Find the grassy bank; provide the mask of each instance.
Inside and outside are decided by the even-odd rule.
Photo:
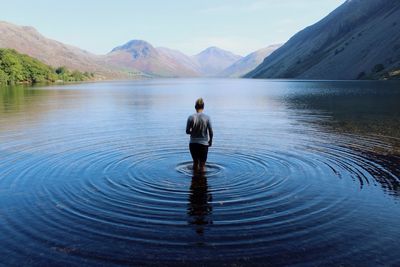
[[[87,72],[82,73],[82,72],[74,70],[70,70],[65,67],[54,68],[38,60],[27,55],[22,54],[12,49],[0,49],[0,84],[4,85],[9,84],[27,83],[28,84],[40,83],[67,82],[73,82],[91,80],[94,78],[94,74]]]

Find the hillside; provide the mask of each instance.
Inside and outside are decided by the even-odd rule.
[[[296,34],[285,44],[269,56],[257,68],[246,75],[246,77],[261,78],[289,78],[312,79],[376,79],[389,78],[391,72],[394,76],[400,68],[400,0],[348,0],[322,20]]]
[[[202,75],[207,76],[218,76],[223,70],[242,58],[242,56],[236,55],[228,51],[221,49],[217,47],[209,47],[203,51],[193,57],[195,61],[200,67],[200,71]]]
[[[272,45],[262,49],[256,51],[240,59],[221,72],[220,72],[218,76],[225,77],[241,77],[248,73],[262,63],[264,59],[281,46],[281,43],[276,45]]]

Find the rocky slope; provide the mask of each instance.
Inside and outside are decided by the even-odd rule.
[[[275,44],[277,45],[272,45],[254,52],[237,61],[233,64],[227,68],[220,72],[218,76],[227,77],[241,77],[249,72],[255,68],[262,63],[264,59],[281,46],[281,44]]]
[[[203,51],[193,57],[195,61],[200,67],[200,71],[202,75],[207,76],[218,76],[220,72],[242,58],[241,56],[237,55],[225,50],[215,47],[209,47]]]
[[[246,75],[246,77],[263,78],[289,78],[312,79],[351,79],[384,78],[396,73],[400,66],[400,0],[348,0],[322,20],[296,34],[284,45],[269,56],[257,68]]]
[[[189,77],[198,76],[198,73],[194,69],[187,66],[174,59],[170,50],[168,54],[162,49],[158,50],[146,41],[140,40],[132,40],[121,46],[114,48],[110,53],[106,55],[106,62],[111,66],[118,68],[124,68],[127,70],[135,70],[149,76],[156,77]]]
[[[54,67],[65,66],[71,69],[75,70],[92,72],[109,77],[113,77],[121,75],[105,66],[101,56],[98,56],[86,51],[73,46],[67,45],[57,41],[49,39],[40,34],[37,30],[32,27],[14,25],[8,22],[0,21],[0,48],[11,48],[16,50],[21,53],[26,54]]]

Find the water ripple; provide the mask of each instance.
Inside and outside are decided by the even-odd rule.
[[[1,172],[3,191],[17,196],[18,209],[12,209],[2,216],[7,222],[7,232],[18,235],[15,240],[29,240],[32,244],[28,249],[38,252],[42,246],[54,246],[53,253],[86,257],[93,260],[131,261],[120,244],[129,244],[151,253],[151,248],[163,246],[172,251],[185,250],[193,238],[189,228],[184,228],[189,222],[199,239],[207,235],[207,242],[197,241],[213,248],[219,248],[225,259],[261,257],[265,251],[276,251],[271,247],[280,244],[292,244],[299,239],[305,244],[325,244],[321,236],[330,241],[338,239],[334,231],[345,222],[349,224],[356,211],[342,206],[352,206],[349,201],[352,191],[339,189],[357,184],[361,187],[371,184],[383,184],[376,179],[378,173],[387,177],[396,177],[383,166],[344,146],[328,144],[311,144],[288,151],[257,149],[247,153],[221,148],[212,149],[205,173],[199,176],[193,173],[187,150],[167,146],[133,152],[131,146],[121,145],[116,149],[105,150],[103,145],[88,138],[74,144],[74,149],[61,150],[57,153],[46,153],[46,148],[61,141],[57,140],[23,148],[11,149]],[[97,242],[108,239],[119,247],[118,251],[98,257],[90,247],[74,247],[75,243]],[[8,239],[9,247],[22,253],[20,246]],[[387,187],[393,187],[393,180],[385,178]],[[328,184],[333,188],[321,188],[321,184]],[[241,251],[236,250],[243,247],[248,249]],[[16,188],[23,188],[20,194]],[[365,247],[374,245],[364,243]],[[219,235],[211,235],[212,231]],[[190,260],[189,254],[185,259]]]

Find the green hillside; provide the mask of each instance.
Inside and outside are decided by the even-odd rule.
[[[43,63],[36,59],[26,55],[18,53],[18,52],[12,49],[0,49],[0,84],[31,83],[66,81],[64,82],[83,81],[91,79],[95,76],[91,73],[82,73],[78,71],[71,71],[64,67],[60,67],[56,69]]]

